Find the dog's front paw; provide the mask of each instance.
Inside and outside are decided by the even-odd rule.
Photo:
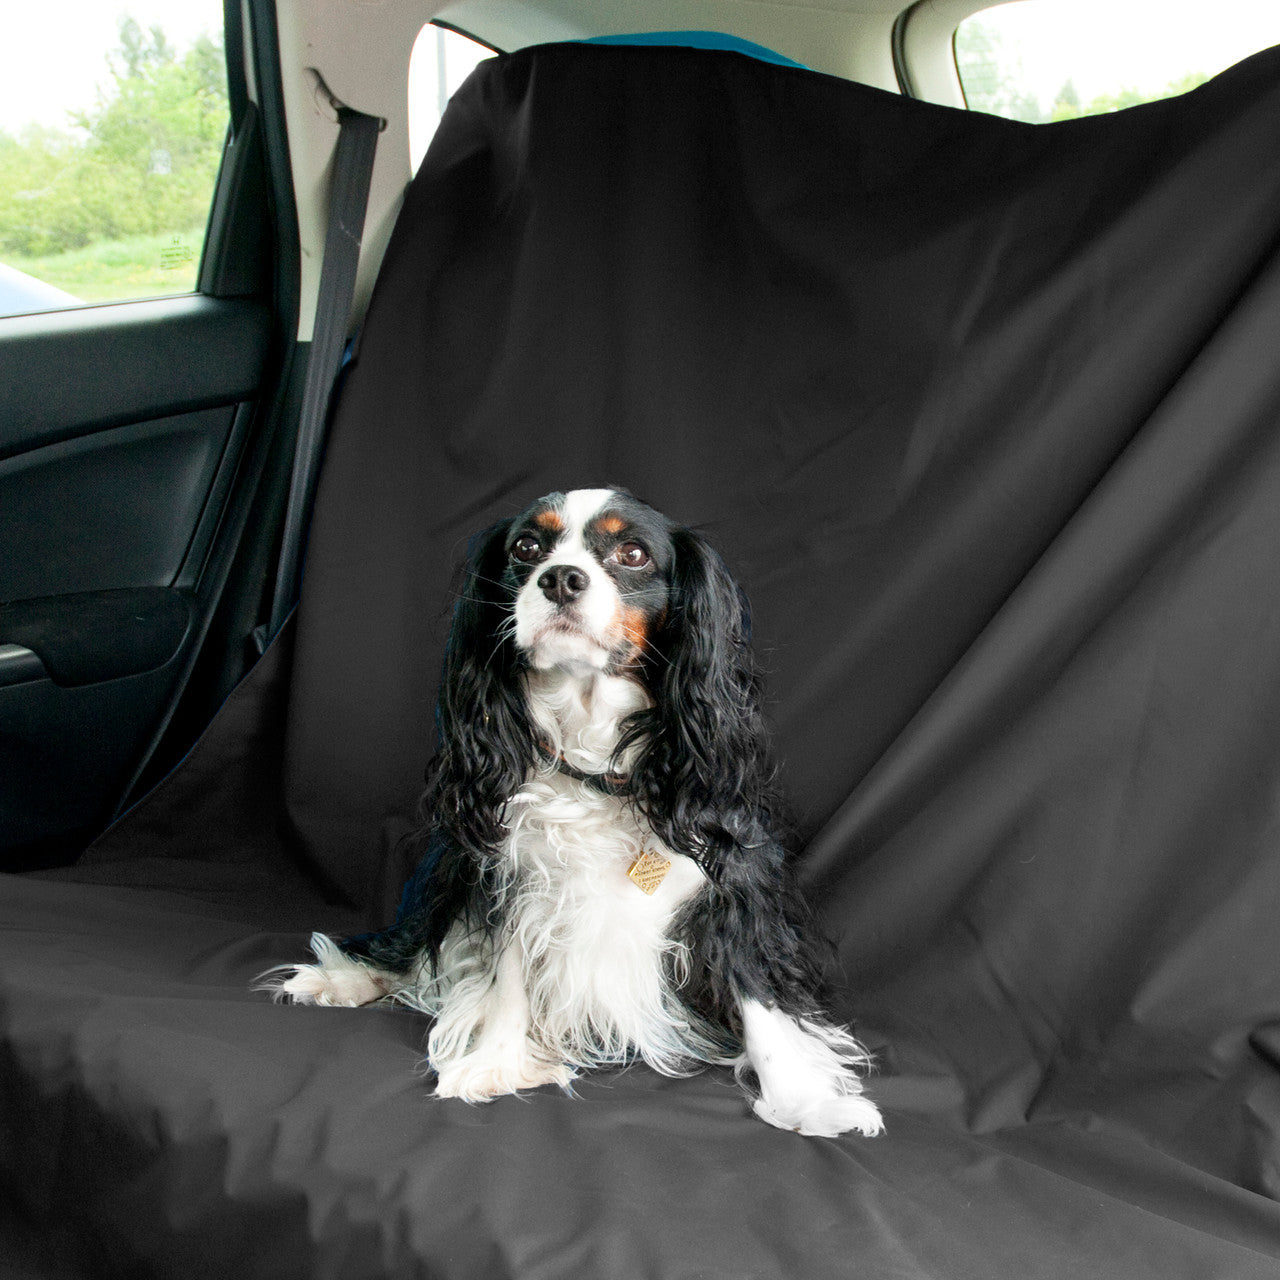
[[[759,1096],[753,1103],[754,1114],[773,1126],[809,1136],[833,1137],[853,1129],[868,1137],[882,1132],[883,1122],[878,1108],[864,1096],[857,1070],[867,1064],[868,1055],[847,1029],[813,1018],[799,1018],[749,999],[742,1004],[747,1050],[746,1063],[758,1078]]]
[[[327,935],[312,934],[311,947],[319,963],[280,966],[260,976],[254,989],[270,992],[274,1000],[334,1007],[355,1007],[375,1002],[389,994],[390,986],[385,977],[344,953]]]
[[[856,1131],[866,1137],[877,1136],[883,1129],[883,1119],[876,1105],[860,1094],[850,1093],[796,1103],[781,1107],[771,1105],[764,1097],[753,1102],[754,1113],[769,1124],[807,1136],[835,1137],[849,1131]]]
[[[302,1004],[339,1007],[356,1007],[374,1002],[386,996],[387,991],[372,974],[365,972],[330,971],[318,965],[299,965],[294,967],[294,976],[282,980],[276,988],[281,998]]]
[[[529,1052],[496,1055],[477,1050],[437,1069],[436,1096],[456,1098],[473,1103],[488,1102],[499,1096],[552,1084],[568,1091],[576,1073],[565,1063],[549,1061]]]

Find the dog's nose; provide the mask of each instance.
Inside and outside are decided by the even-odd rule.
[[[546,597],[558,605],[569,603],[586,590],[591,581],[585,571],[574,565],[560,564],[549,567],[537,578],[538,585]]]

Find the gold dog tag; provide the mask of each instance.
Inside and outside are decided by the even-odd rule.
[[[627,872],[628,877],[645,893],[651,896],[658,888],[671,868],[671,861],[653,851],[643,851],[631,865]]]

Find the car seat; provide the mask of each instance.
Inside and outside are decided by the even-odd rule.
[[[552,45],[485,62],[456,97],[407,196],[333,417],[296,615],[182,764],[69,868],[3,879],[0,901],[4,1219],[12,1264],[33,1274],[522,1277],[1265,1277],[1280,1265],[1280,983],[1273,904],[1280,899],[1280,429],[1280,164],[1280,51],[1259,55],[1183,98],[1042,128],[943,108],[731,51]],[[803,882],[837,947],[839,1008],[879,1057],[869,1089],[887,1115],[882,1138],[805,1139],[760,1125],[723,1071],[672,1081],[638,1066],[479,1108],[431,1100],[420,1066],[425,1025],[408,1010],[276,1007],[249,989],[268,964],[303,958],[309,930],[352,931],[387,921],[404,878],[457,564],[470,533],[544,491],[618,483],[713,539],[749,594]]]

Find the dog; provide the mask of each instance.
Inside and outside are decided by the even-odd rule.
[[[421,861],[406,887],[394,925],[344,941],[313,934],[314,964],[280,965],[259,980],[279,1000],[341,1007],[394,1000],[434,1017],[427,1047],[437,1095],[477,1102],[550,1084],[569,1091],[579,1072],[641,1059],[663,1075],[688,1075],[708,1064],[730,1064],[763,1121],[804,1135],[877,1134],[883,1120],[861,1086],[870,1056],[849,1031],[823,1015],[816,938],[775,831],[777,804],[745,597],[709,542],[620,488],[552,493],[472,539],[447,647],[437,714],[439,749],[427,771]]]

